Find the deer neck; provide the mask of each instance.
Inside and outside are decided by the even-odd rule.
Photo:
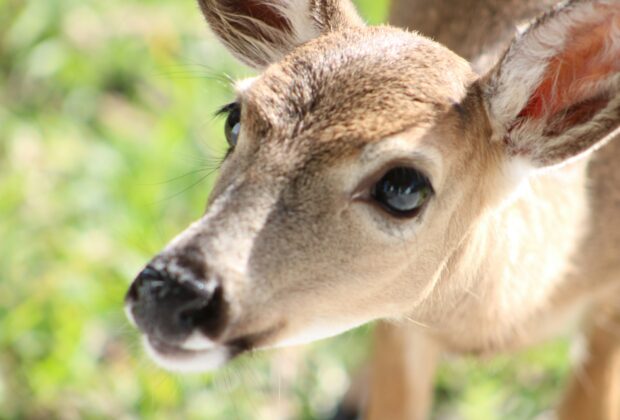
[[[471,62],[476,71],[482,72],[495,62],[513,37],[518,25],[523,23],[552,6],[557,0],[397,0],[393,2],[390,20],[392,24],[414,30],[441,43]]]
[[[585,186],[587,162],[582,160],[559,169],[535,175],[523,181],[510,201],[498,210],[484,211],[474,226],[464,237],[439,274],[432,291],[413,314],[415,318],[430,326],[440,339],[455,350],[481,352],[494,351],[528,344],[554,332],[556,322],[552,319],[544,320],[552,295],[563,285],[572,270],[571,259],[578,248],[587,227],[588,205]]]

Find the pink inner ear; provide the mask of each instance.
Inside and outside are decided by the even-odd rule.
[[[564,51],[550,60],[543,78],[542,82],[535,91],[527,104],[519,115],[519,119],[546,119],[559,113],[579,107],[579,104],[605,106],[607,101],[596,100],[606,96],[606,92],[597,84],[620,70],[620,41],[614,38],[620,25],[620,7],[616,5],[597,5],[597,13],[600,19],[583,24],[571,30],[564,44]],[[570,121],[564,121],[570,125]]]

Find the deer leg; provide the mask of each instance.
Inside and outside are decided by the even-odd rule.
[[[558,420],[620,420],[620,305],[616,304],[602,307],[595,306],[596,313],[593,317],[587,335],[587,353],[584,361],[575,371],[571,380],[563,401],[558,410]]]
[[[370,420],[386,419],[397,420],[401,419],[414,420],[427,419],[432,403],[433,389],[435,368],[439,347],[431,338],[409,326],[384,323],[379,323],[375,331],[375,344],[373,357],[371,363],[370,382],[370,391],[366,411],[366,418]]]

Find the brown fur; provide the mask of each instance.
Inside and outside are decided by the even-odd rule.
[[[619,358],[620,346],[617,339],[620,329],[618,322],[620,308],[617,304],[619,293],[614,291],[620,278],[620,168],[620,141],[616,139],[593,154],[587,169],[587,186],[592,217],[589,222],[582,242],[575,252],[573,266],[576,270],[568,277],[550,300],[551,304],[545,312],[560,314],[592,294],[593,290],[601,290],[604,296],[611,286],[611,295],[601,298],[617,303],[607,304],[605,310],[599,312],[599,303],[591,304],[594,320],[585,324],[587,356],[572,379],[558,414],[560,419],[569,420],[590,419],[609,420],[620,419],[620,373]],[[489,65],[489,55],[496,56],[505,49],[514,32],[515,23],[533,16],[556,1],[538,1],[474,0],[461,2],[428,0],[397,0],[392,3],[391,23],[418,30],[448,46],[454,51],[484,67]],[[393,353],[412,351],[402,344],[387,340],[379,330],[376,337],[376,346],[386,347],[375,353],[374,372],[379,382],[401,383],[400,375],[415,376],[419,372],[407,370],[404,365],[394,366],[389,370],[383,368],[381,359],[394,361]],[[380,413],[398,407],[427,406],[427,393],[410,393],[397,402],[393,400],[393,392],[381,386],[376,386],[370,404],[368,419],[382,419]],[[396,419],[421,419],[426,417],[424,410],[421,414],[390,417]],[[435,361],[422,354],[421,362],[427,367]],[[399,334],[408,335],[411,327],[403,325]]]
[[[241,60],[266,71],[238,89],[238,101],[242,110],[240,140],[224,164],[205,215],[173,241],[152,265],[180,261],[189,248],[203,255],[207,279],[217,279],[229,308],[227,324],[199,355],[229,357],[230,347],[243,343],[242,350],[301,342],[331,335],[377,318],[400,322],[379,328],[369,406],[371,418],[423,418],[428,408],[434,359],[440,349],[487,355],[531,345],[560,331],[567,313],[592,310],[598,298],[617,287],[620,275],[620,200],[617,140],[585,158],[576,157],[603,145],[603,137],[617,127],[618,78],[604,79],[600,86],[612,99],[578,124],[551,132],[535,131],[548,121],[519,121],[520,137],[510,132],[525,103],[513,103],[515,79],[531,95],[554,74],[539,78],[522,64],[540,32],[549,28],[560,33],[573,10],[585,12],[586,2],[575,0],[552,15],[516,41],[494,70],[481,79],[462,57],[419,35],[388,27],[364,28],[346,0],[280,2],[278,8],[243,17],[255,0],[240,8],[225,0],[200,0],[200,4],[215,33]],[[394,219],[379,208],[368,190],[390,167],[413,166],[429,177],[435,193],[416,218]],[[478,28],[472,28],[472,48],[457,43],[457,26],[448,25],[436,35],[470,58],[486,47],[494,57],[509,32],[509,16],[517,19],[533,11],[531,1],[508,11],[515,2],[500,2],[490,18],[489,41]],[[420,14],[434,17],[431,3],[419,2]],[[611,383],[605,375],[598,375],[602,386]],[[562,54],[543,44],[543,52]],[[563,163],[541,172],[538,167]],[[513,75],[531,74],[521,81]],[[545,62],[533,62],[544,70]]]
[[[555,0],[396,0],[391,3],[390,24],[418,31],[444,45],[461,56],[473,62],[476,69],[481,72],[488,69],[504,51],[514,36],[517,24],[525,23],[558,2]]]

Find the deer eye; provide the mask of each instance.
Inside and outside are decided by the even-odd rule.
[[[240,121],[241,113],[241,109],[239,103],[233,103],[228,105],[223,108],[218,113],[223,113],[227,114],[227,118],[225,124],[225,134],[227,141],[231,147],[236,146],[241,127]]]
[[[417,215],[420,209],[430,197],[433,192],[432,186],[427,178],[420,172],[410,167],[395,167],[387,172],[373,187],[371,191],[372,198],[385,210],[393,215],[401,217],[413,217]]]

